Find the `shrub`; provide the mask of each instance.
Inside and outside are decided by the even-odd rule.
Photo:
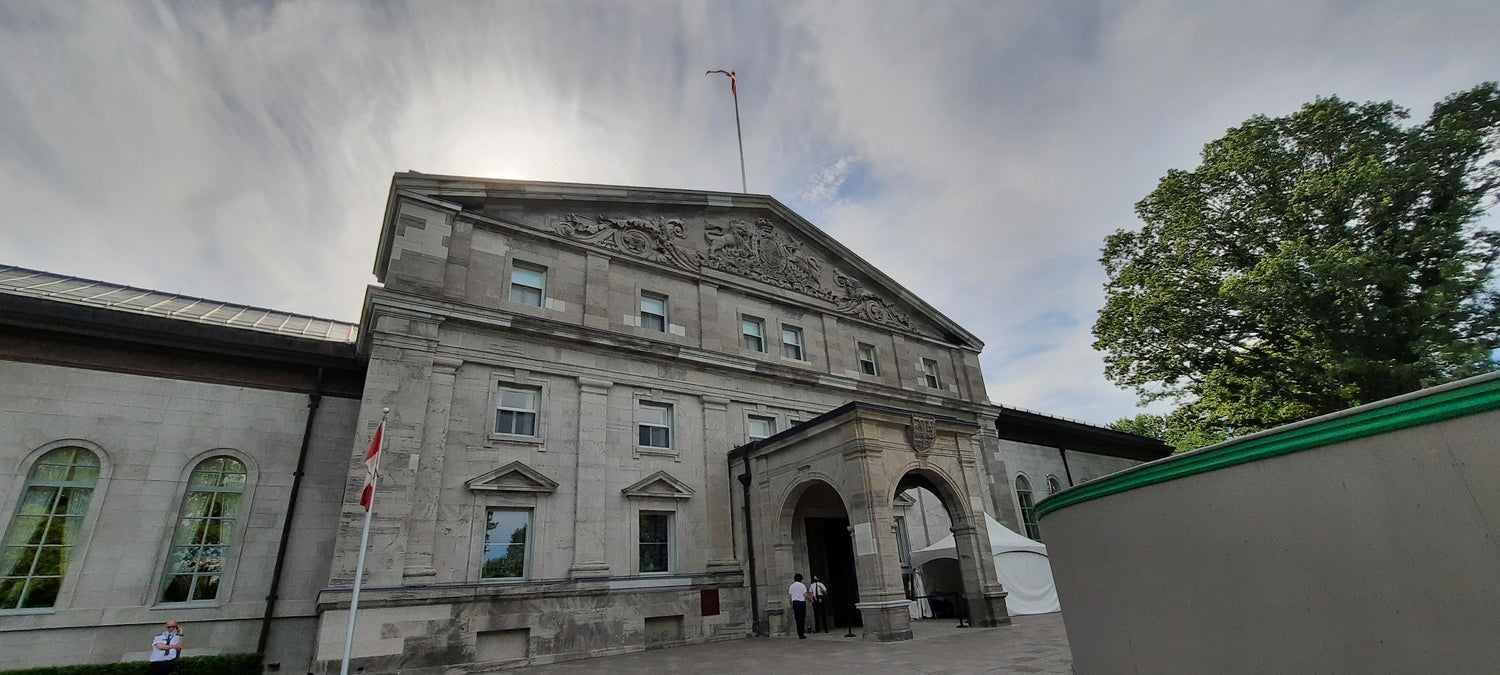
[[[263,654],[231,654],[226,655],[191,656],[179,659],[176,673],[183,675],[261,675]],[[145,661],[61,666],[0,671],[0,675],[145,675],[148,665]]]

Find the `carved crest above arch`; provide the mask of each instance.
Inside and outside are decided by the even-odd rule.
[[[910,423],[907,429],[907,437],[914,450],[920,455],[925,453],[931,449],[937,439],[936,421],[933,417],[915,414],[911,416]]]
[[[490,491],[550,494],[556,490],[558,483],[520,461],[515,461],[466,481],[466,486],[472,491]]]
[[[694,494],[694,490],[665,471],[658,471],[623,489],[621,493],[630,498],[645,498],[688,499]]]

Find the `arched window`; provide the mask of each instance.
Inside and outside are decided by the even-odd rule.
[[[1048,489],[1048,494],[1051,495],[1061,491],[1063,487],[1059,479],[1055,475],[1049,474],[1046,478]]]
[[[179,602],[195,600],[211,600],[217,597],[221,578],[234,534],[246,480],[245,465],[232,457],[220,456],[203,461],[192,472],[171,546],[161,597],[161,602]]]
[[[64,447],[48,452],[38,459],[31,469],[17,509],[7,529],[0,552],[0,609],[54,607],[73,550],[82,539],[82,527],[100,471],[100,459],[86,448]]]
[[[1014,482],[1016,495],[1021,511],[1021,516],[1027,537],[1037,541],[1042,540],[1035,513],[1030,482],[1025,475],[1018,474]]]

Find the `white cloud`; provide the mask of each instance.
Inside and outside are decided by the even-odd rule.
[[[819,203],[826,202],[833,199],[839,195],[840,190],[847,179],[854,164],[857,160],[853,157],[844,156],[809,177],[806,187],[799,196],[800,201]]]
[[[731,190],[740,187],[733,107],[717,67],[738,71],[748,183],[783,200],[985,340],[987,378],[996,401],[1101,423],[1132,412],[1133,396],[1107,384],[1088,332],[1102,297],[1098,250],[1106,233],[1135,226],[1132,207],[1168,168],[1194,165],[1200,145],[1254,113],[1282,114],[1319,94],[1398,101],[1420,116],[1442,96],[1494,76],[1500,49],[1488,29],[1500,22],[1496,4],[1309,1],[1265,4],[1148,1],[1120,3],[539,3],[0,4],[0,259],[7,263],[344,319],[357,317],[391,173],[402,171]]]

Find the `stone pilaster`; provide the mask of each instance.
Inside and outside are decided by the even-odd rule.
[[[961,505],[949,512],[962,511],[962,516],[952,526],[962,577],[965,581],[965,601],[968,606],[971,622],[981,626],[1007,625],[1010,621],[1004,599],[1006,594],[996,575],[984,514],[990,493],[984,489],[984,483],[988,482],[988,467],[982,449],[985,428],[995,437],[994,420],[981,415],[979,432],[967,438],[961,435],[956,438],[958,450],[957,466],[964,496]]]
[[[824,340],[824,349],[829,373],[838,376],[858,376],[858,368],[855,344],[844,335],[837,317],[826,312],[822,317]]]
[[[841,491],[847,498],[849,518],[854,535],[854,550],[861,602],[855,604],[862,616],[866,634],[881,642],[911,639],[912,635],[905,591],[901,584],[900,564],[893,526],[892,506],[883,489],[889,482],[885,475],[880,448],[861,442],[843,453],[849,478]]]
[[[705,394],[701,398],[704,420],[704,496],[703,505],[709,536],[707,556],[707,572],[739,572],[740,566],[733,554],[732,527],[729,467],[726,458],[732,444],[728,440],[727,407],[730,399]]]
[[[365,405],[361,412],[361,426],[373,431],[379,420],[382,406],[392,410],[386,420],[384,448],[382,452],[367,551],[364,583],[374,586],[402,584],[407,551],[411,544],[410,518],[413,511],[413,485],[416,475],[414,457],[420,459],[430,389],[431,359],[443,319],[431,315],[384,309],[375,314],[370,364],[366,379]],[[359,487],[363,484],[363,448],[356,448],[351,462],[347,498],[352,508],[345,513],[336,545],[336,558],[330,576],[333,585],[351,583],[358,556],[364,515],[357,505]]]
[[[584,324],[592,328],[609,329],[608,306],[610,287],[610,259],[593,251],[587,253],[584,301]]]
[[[780,632],[781,620],[779,610],[773,615],[773,608],[788,608],[786,589],[791,582],[790,577],[794,568],[791,533],[780,525],[781,504],[774,504],[770,497],[772,482],[768,472],[768,464],[764,457],[751,458],[752,475],[750,509],[756,534],[754,554],[760,562],[756,571],[757,583],[763,601],[761,624],[767,635]]]
[[[1008,470],[1000,455],[1000,441],[996,427],[997,415],[981,413],[978,417],[979,431],[969,440],[969,452],[978,459],[977,464],[981,474],[978,478],[977,484],[987,509],[1000,522],[1018,531],[1022,531],[1017,514],[1010,498],[1010,480]]]
[[[609,521],[603,496],[610,493],[606,478],[609,473],[607,463],[607,430],[608,398],[613,382],[591,378],[579,377],[579,433],[576,460],[575,489],[574,561],[568,573],[573,577],[607,577],[610,569],[605,557],[606,529]]]
[[[416,473],[410,485],[409,498],[412,504],[412,510],[407,522],[408,538],[403,576],[408,579],[434,576],[433,553],[436,543],[436,522],[447,443],[447,437],[457,369],[462,365],[462,360],[438,356],[434,358],[429,384],[428,401],[419,453],[411,458],[410,463],[416,467]]]
[[[920,371],[918,358],[909,347],[903,336],[896,334],[891,335],[893,355],[892,355],[898,387],[907,388],[916,386],[918,378],[916,374]]]
[[[726,334],[720,321],[719,310],[718,285],[701,280],[698,285],[699,336],[700,346],[704,349],[715,351],[721,351],[726,349],[722,342]]]
[[[762,610],[765,615],[765,625],[770,635],[794,633],[795,629],[794,611],[791,605],[788,590],[793,578],[796,556],[791,533],[782,533],[781,539],[767,547],[771,553],[770,559],[773,564],[767,566],[762,583],[762,587],[766,600]],[[780,573],[772,575],[773,570]]]
[[[981,627],[990,627],[1011,623],[1005,601],[1006,593],[999,582],[993,566],[993,552],[988,545],[988,536],[982,513],[970,513],[952,527],[961,575],[964,582],[964,601],[967,605],[971,623]]]

